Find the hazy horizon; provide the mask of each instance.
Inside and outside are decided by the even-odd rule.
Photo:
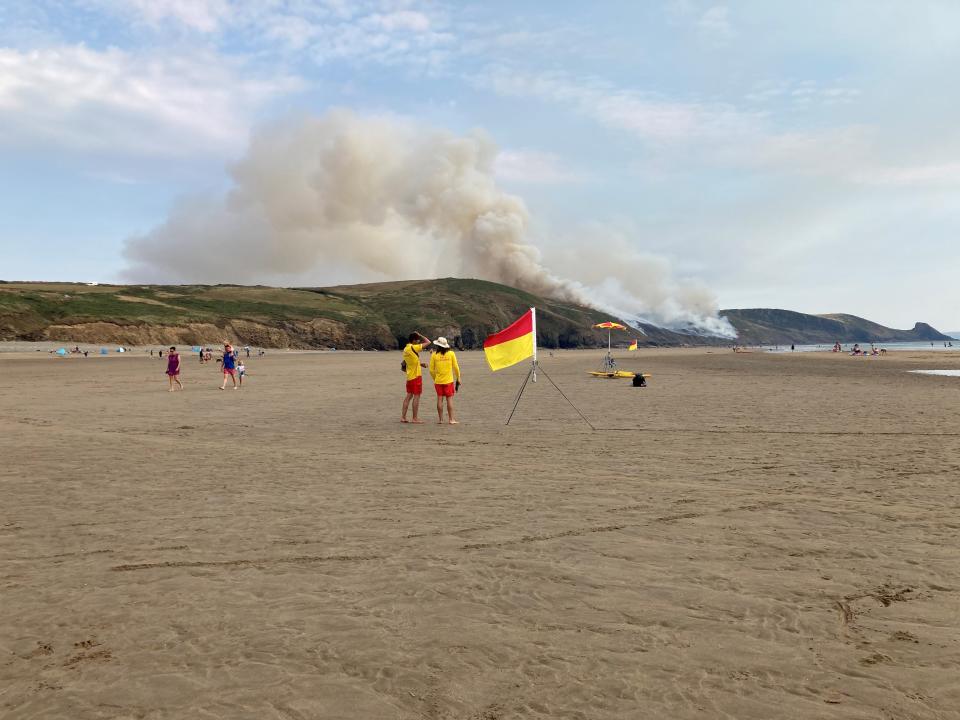
[[[409,266],[440,274],[463,269],[536,287],[550,287],[679,322],[724,308],[779,308],[814,314],[848,313],[903,330],[923,321],[946,333],[960,326],[960,284],[953,279],[960,257],[960,97],[949,91],[960,64],[960,5],[932,0],[907,5],[856,0],[816,8],[757,0],[606,3],[557,8],[554,3],[448,3],[430,0],[287,1],[223,0],[92,0],[11,4],[0,4],[0,276],[38,281],[120,282],[123,277],[183,279],[195,271],[214,282],[230,276],[275,285],[340,284],[393,278]],[[352,197],[338,196],[344,153],[327,151],[337,143],[351,150]],[[437,213],[452,182],[459,188],[455,203]],[[453,217],[463,203],[477,204],[470,218]],[[464,169],[445,177],[451,158]],[[385,149],[405,151],[387,162]],[[282,141],[289,154],[272,153]]]

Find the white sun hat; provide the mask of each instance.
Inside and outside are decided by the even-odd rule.
[[[450,349],[450,346],[446,338],[441,336],[434,340],[433,343],[435,345],[446,349]]]

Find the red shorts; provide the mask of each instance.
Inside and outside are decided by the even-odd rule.
[[[416,378],[413,380],[406,380],[406,393],[414,395],[422,395],[422,376]]]
[[[236,375],[236,371],[237,370],[233,369],[224,368],[223,370],[223,374],[226,375],[230,375],[231,377],[235,377]]]
[[[436,384],[435,387],[438,397],[450,397],[454,396],[455,392],[455,383],[448,383],[446,384]]]

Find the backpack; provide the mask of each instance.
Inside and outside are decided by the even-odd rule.
[[[403,359],[400,365],[401,369],[402,372],[406,372],[407,366],[405,359],[404,361]]]

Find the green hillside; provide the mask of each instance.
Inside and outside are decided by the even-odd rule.
[[[951,339],[925,323],[916,323],[912,330],[900,330],[889,328],[856,316],[845,314],[812,315],[785,310],[769,309],[738,309],[721,311],[721,315],[727,318],[738,331],[738,341],[743,344],[758,345],[783,344],[823,344],[859,342],[888,342],[941,341]]]
[[[510,323],[532,305],[538,308],[538,345],[547,348],[595,347],[606,343],[606,332],[592,330],[591,325],[611,318],[601,311],[534,295],[505,285],[480,280],[449,278],[316,288],[279,288],[260,286],[90,285],[70,283],[0,283],[0,340],[52,340],[64,342],[135,345],[182,344],[214,344],[224,339],[262,347],[369,349],[395,349],[413,329],[431,336],[445,335],[459,347],[478,348],[486,336]],[[740,344],[767,344],[944,340],[948,338],[926,324],[917,323],[912,330],[894,330],[851,315],[811,315],[776,309],[722,310],[722,314],[738,329]],[[622,345],[634,338],[643,346],[707,344],[730,345],[732,340],[691,335],[642,324],[640,329],[614,333],[615,341]]]
[[[606,343],[606,334],[591,329],[592,324],[612,318],[593,309],[543,298],[504,285],[479,280],[441,279],[319,288],[288,289],[256,286],[128,286],[57,283],[0,283],[0,340],[61,340],[66,342],[113,343],[132,345],[161,344],[209,344],[225,340],[266,347],[369,349],[394,349],[414,328],[431,336],[445,335],[462,348],[479,347],[486,336],[510,323],[529,307],[538,307],[538,342],[541,347],[588,347]],[[635,337],[645,346],[687,343],[691,337],[651,327],[646,335],[633,330],[618,334],[621,343]]]

